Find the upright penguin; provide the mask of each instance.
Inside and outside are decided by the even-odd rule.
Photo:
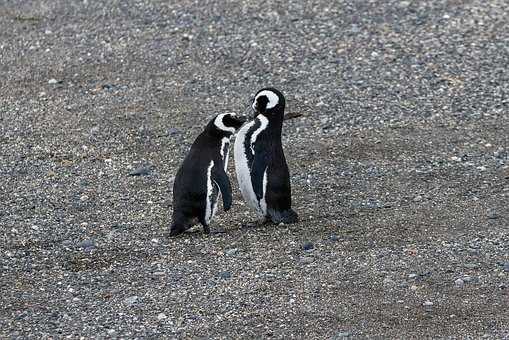
[[[251,105],[255,112],[255,118],[240,129],[235,140],[234,149],[236,172],[238,181],[243,198],[264,222],[269,219],[274,223],[294,223],[298,221],[298,215],[291,207],[291,188],[289,172],[282,146],[281,138],[285,104],[285,99],[282,93],[274,88],[264,88],[257,93]]]
[[[209,225],[216,211],[219,190],[222,196],[224,210],[229,211],[232,201],[231,184],[226,173],[228,161],[230,138],[242,125],[245,121],[230,113],[218,115],[211,120],[200,135],[195,140],[176,175],[173,188],[173,219],[170,229],[170,236],[175,236],[185,231],[198,222],[203,225],[205,233],[210,233]]]

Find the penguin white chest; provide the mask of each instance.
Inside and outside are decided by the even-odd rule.
[[[229,155],[230,138],[226,137],[223,137],[221,141],[221,145],[220,154],[223,161],[225,173],[227,170]]]
[[[208,225],[214,216],[216,212],[217,208],[217,203],[219,188],[215,182],[212,178],[212,170],[215,165],[213,160],[211,161],[207,169],[207,191],[205,211],[205,221]]]
[[[254,120],[248,123],[241,128],[238,133],[235,140],[234,149],[235,165],[237,178],[241,193],[244,199],[249,206],[255,210],[258,215],[262,216],[266,216],[266,210],[265,197],[260,200],[258,200],[253,188],[251,172],[251,165],[248,160],[248,154],[250,159],[253,159],[254,155],[254,147],[257,137],[263,130],[267,128],[268,122],[267,118],[260,115]],[[266,177],[264,175],[264,188],[263,192],[265,196]],[[260,125],[255,128],[258,122]]]

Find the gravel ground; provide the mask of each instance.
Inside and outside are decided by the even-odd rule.
[[[509,338],[509,5],[505,0],[435,1],[286,1],[132,1],[4,0],[0,8],[0,239],[0,338],[270,338],[420,338],[424,337]],[[219,215],[211,229],[217,232],[206,237],[199,229],[178,239],[167,238],[171,209],[171,185],[178,166],[195,137],[214,113],[243,110],[257,89],[270,85],[280,88],[287,95],[288,111],[305,115],[286,122],[283,139],[292,177],[294,204],[303,221],[291,226],[243,227],[253,219],[235,188],[233,210]],[[228,170],[236,187],[232,159]]]

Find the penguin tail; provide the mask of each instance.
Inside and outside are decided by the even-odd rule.
[[[269,210],[270,219],[271,219],[273,223],[278,224],[280,223],[289,224],[297,223],[299,220],[298,214],[292,209],[291,208],[286,210],[282,211]]]

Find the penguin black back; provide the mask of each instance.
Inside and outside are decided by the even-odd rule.
[[[202,133],[197,137],[176,174],[173,189],[173,219],[170,229],[170,236],[178,235],[198,222],[203,225],[205,233],[210,233],[209,225],[216,211],[218,195],[220,191],[223,201],[223,206],[226,211],[230,209],[232,202],[230,182],[226,173],[228,159],[230,138],[243,123],[242,119],[237,118],[234,114],[219,114],[209,122]]]
[[[235,141],[235,160],[237,176],[242,195],[248,204],[263,218],[269,218],[275,223],[295,223],[298,219],[297,215],[291,208],[291,191],[290,176],[281,141],[282,127],[286,102],[283,94],[275,88],[268,87],[258,91],[253,100],[252,107],[254,111],[254,120],[242,127]]]

